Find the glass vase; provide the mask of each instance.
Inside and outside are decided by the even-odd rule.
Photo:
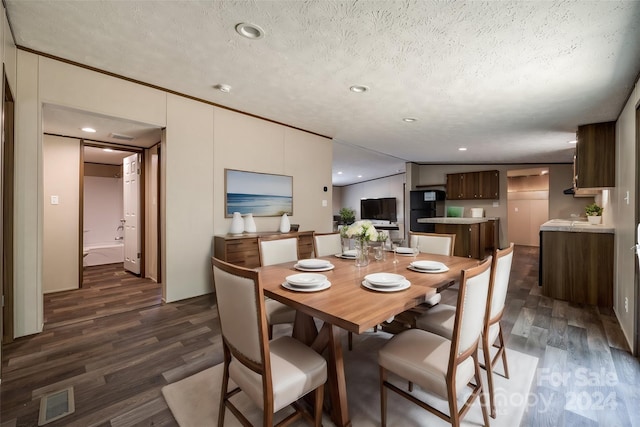
[[[355,265],[358,267],[363,267],[368,265],[369,263],[368,245],[366,240],[356,238],[354,243],[355,243],[356,256],[355,261]]]

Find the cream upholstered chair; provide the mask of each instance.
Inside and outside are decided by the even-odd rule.
[[[453,256],[455,247],[455,234],[425,233],[410,232],[409,237],[410,247],[417,247],[421,253]],[[441,293],[436,293],[426,301],[419,306],[424,307],[432,307],[439,303],[441,299]]]
[[[258,237],[258,247],[261,266],[266,266],[299,260],[298,245],[298,241],[297,237],[283,237],[276,234],[276,235]]]
[[[453,256],[454,251],[456,234],[423,233],[409,232],[409,247],[418,247],[421,253],[426,253]]]
[[[342,253],[342,238],[340,233],[314,233],[314,253],[316,257],[320,257],[329,256]]]
[[[258,246],[260,261],[260,265],[264,266],[289,262],[298,260],[298,239],[295,237],[282,237],[277,235],[258,237]],[[282,324],[293,323],[295,319],[295,310],[288,306],[270,298],[266,298],[266,307],[267,319],[269,327],[268,333],[270,340],[273,336],[273,325]]]
[[[452,339],[449,340],[438,335],[419,329],[410,329],[402,332],[391,339],[379,352],[381,408],[381,425],[386,426],[387,389],[392,390],[404,397],[452,424],[456,427],[480,394],[484,423],[488,426],[489,422],[478,360],[478,347],[482,331],[483,319],[486,312],[490,275],[491,256],[480,265],[462,272]],[[387,381],[389,371],[419,386],[424,390],[448,401],[449,411],[448,415],[418,399],[412,394]],[[463,395],[462,390],[468,385],[472,386],[472,392],[459,411],[457,398]],[[472,379],[475,385],[469,384]]]
[[[283,425],[301,417],[312,418],[296,401],[314,391],[315,426],[321,426],[324,387],[327,377],[326,361],[321,355],[292,337],[284,336],[269,342],[267,335],[267,327],[263,289],[257,271],[243,268],[212,258],[212,266],[224,353],[224,369],[219,407],[218,426],[223,427],[226,407],[245,425],[252,425],[229,398],[242,391],[258,406],[263,410],[263,426],[273,426],[274,413],[292,404],[296,411],[277,425]],[[228,391],[230,378],[237,384],[236,388]]]
[[[512,242],[508,248],[494,252],[488,301],[490,301],[484,322],[484,326],[481,344],[484,360],[484,366],[487,371],[491,412],[491,417],[496,418],[493,378],[493,369],[501,358],[503,364],[505,377],[509,379],[506,351],[500,321],[503,315],[514,250],[514,246]],[[431,309],[416,319],[416,327],[439,335],[450,339],[453,331],[456,308],[452,306],[441,304]],[[492,358],[490,350],[493,345],[498,349],[496,353]]]

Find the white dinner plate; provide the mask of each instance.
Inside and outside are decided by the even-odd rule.
[[[405,280],[398,285],[393,287],[383,286],[376,286],[370,283],[363,279],[362,284],[365,288],[375,291],[384,292],[394,292],[404,290],[410,287],[411,283],[407,280]]]
[[[410,264],[413,267],[420,270],[426,270],[430,271],[441,270],[446,267],[446,265],[440,262],[435,261],[421,260],[419,261],[415,261]]]
[[[409,247],[397,247],[396,249],[396,253],[400,255],[413,255],[414,253],[414,249]]]
[[[326,281],[316,286],[304,286],[300,287],[287,282],[283,282],[282,285],[283,287],[292,291],[301,292],[315,292],[327,289],[332,285],[329,281]]]
[[[407,268],[410,270],[415,271],[421,273],[428,273],[432,274],[441,273],[448,271],[449,271],[449,268],[445,266],[444,268],[437,270],[427,270],[416,268],[410,265]]]
[[[392,287],[397,286],[401,283],[407,279],[403,276],[398,274],[381,272],[383,273],[375,273],[366,275],[364,278],[367,282],[375,286],[382,287],[380,286],[388,287]]]
[[[300,273],[285,277],[285,281],[297,287],[310,287],[317,286],[327,281],[327,277],[325,275],[313,273]]]
[[[303,268],[308,269],[318,269],[325,268],[331,265],[329,261],[321,259],[317,259],[313,258],[315,259],[306,259],[298,260],[297,265]]]
[[[308,272],[329,271],[334,269],[336,267],[332,264],[328,262],[328,265],[324,266],[321,268],[305,268],[295,263],[294,268],[298,270]]]

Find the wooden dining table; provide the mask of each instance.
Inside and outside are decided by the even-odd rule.
[[[289,290],[283,286],[286,276],[302,272],[294,268],[295,262],[260,267],[259,272],[265,295],[297,309],[293,336],[320,353],[327,351],[328,383],[331,419],[338,426],[350,426],[341,336],[347,331],[360,334],[423,302],[437,292],[450,286],[460,278],[461,271],[478,265],[480,260],[463,257],[422,254],[407,256],[387,252],[386,260],[371,260],[367,266],[357,267],[353,259],[345,259],[337,256],[323,257],[334,265],[333,270],[318,272],[325,275],[331,284],[329,288],[315,292],[304,292]],[[382,272],[403,275],[412,285],[404,290],[392,292],[371,290],[362,285],[365,275]],[[409,264],[417,260],[427,260],[443,262],[450,270],[440,273],[424,273],[409,269]],[[318,331],[314,318],[324,322]]]

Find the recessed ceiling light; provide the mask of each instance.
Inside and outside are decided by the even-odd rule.
[[[213,88],[218,90],[221,92],[225,93],[229,93],[231,90],[232,89],[230,85],[224,84],[217,84],[213,86]]]
[[[467,151],[467,148],[465,147],[461,147],[457,149],[460,151]]]
[[[113,152],[114,150],[110,148],[103,148],[103,151],[108,152]]]
[[[350,87],[350,91],[357,93],[363,93],[369,90],[369,87],[362,85],[354,85]]]
[[[248,23],[238,23],[235,28],[237,33],[246,38],[254,40],[262,38],[264,35],[264,30],[260,27],[254,24]]]
[[[576,144],[577,142],[577,140],[570,140],[572,141],[567,141],[567,143],[572,144]]]
[[[95,133],[96,131],[95,129],[88,127],[85,127],[81,128],[82,131],[90,133]]]
[[[404,122],[410,123],[418,121],[417,120],[416,118],[406,117],[402,119]]]
[[[362,175],[357,175],[358,178],[362,178]]]
[[[338,174],[339,175],[340,175],[344,172],[340,171],[336,173]]]

